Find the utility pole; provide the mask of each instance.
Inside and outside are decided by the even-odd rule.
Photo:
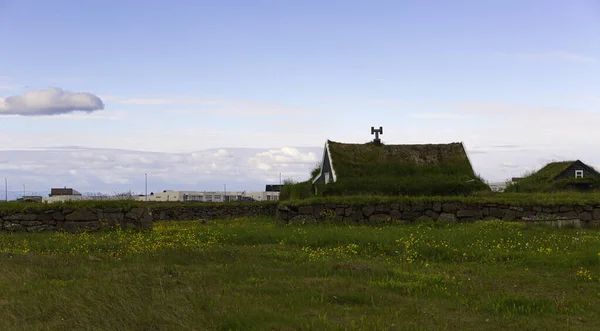
[[[146,202],[148,201],[147,188],[147,172],[145,175],[145,198]]]
[[[8,202],[7,185],[7,178],[5,178],[5,202]]]
[[[279,185],[281,186],[282,183],[281,178],[281,172],[279,172]]]
[[[223,202],[225,202],[227,197],[226,184],[224,184],[224,195]]]
[[[25,188],[26,187],[24,183],[23,185],[23,196],[24,198],[26,194],[25,191],[26,193]]]

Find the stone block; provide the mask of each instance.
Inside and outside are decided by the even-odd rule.
[[[402,219],[402,212],[401,212],[398,210],[392,210],[390,213],[390,217],[393,219],[398,219],[396,220]]]
[[[351,216],[353,212],[353,208],[351,207],[347,207],[344,212],[344,216],[349,217]]]
[[[14,223],[10,221],[5,221],[3,225],[3,229],[6,231],[16,232],[25,231],[26,228],[22,225],[17,223]]]
[[[322,204],[318,204],[313,206],[313,214],[316,218],[320,218],[322,217],[321,214],[325,209],[324,205]]]
[[[124,217],[128,219],[137,220],[141,218],[144,213],[145,209],[146,208],[131,208],[125,215]],[[69,220],[68,216],[67,215],[67,220]],[[179,214],[181,213],[176,213]]]
[[[587,222],[592,220],[592,214],[589,212],[583,212],[579,214],[578,217],[581,221],[585,221]]]
[[[510,210],[507,210],[502,219],[504,221],[514,221],[516,218],[516,211],[512,210],[508,209]]]
[[[442,204],[442,211],[445,213],[455,213],[459,208],[457,204],[455,203],[454,203],[447,202]]]
[[[98,219],[96,214],[92,212],[89,210],[76,210],[71,213],[67,215],[66,214],[65,220],[68,221],[94,221]]]
[[[421,212],[409,211],[404,211],[406,212],[402,212],[402,220],[407,220],[412,221],[422,215],[422,213]]]
[[[592,214],[593,221],[594,220],[600,220],[600,208],[594,208]]]
[[[302,206],[298,207],[298,215],[312,215],[313,211],[313,206]]]
[[[574,211],[570,211],[568,212],[558,213],[557,217],[558,216],[569,218],[576,218],[578,217],[578,213]]]
[[[371,216],[374,212],[375,211],[375,207],[372,205],[366,205],[362,207],[362,209],[363,215],[367,217]]]
[[[457,220],[456,216],[454,214],[450,213],[441,213],[439,217],[438,216],[438,221],[445,222],[456,222]]]
[[[433,211],[437,213],[441,212],[442,210],[442,204],[439,202],[434,202],[432,206]]]
[[[461,219],[466,218],[473,218],[477,219],[477,218],[481,219],[482,217],[482,212],[481,210],[471,209],[461,209],[456,212],[456,216]]]
[[[390,208],[389,204],[378,204],[375,209],[375,212],[379,214],[386,214],[390,212]]]
[[[502,219],[506,213],[507,210],[494,207],[489,209],[489,216],[494,217],[498,219]]]
[[[370,224],[381,224],[390,222],[391,218],[389,215],[383,214],[374,214],[368,217],[368,219]]]
[[[426,215],[422,215],[418,217],[417,217],[415,221],[418,222],[425,222],[432,221],[432,218]]]
[[[100,223],[99,221],[89,221],[83,222],[69,221],[65,221],[62,225],[62,229],[70,233],[73,233],[85,231],[95,231],[99,229]]]
[[[410,207],[410,211],[415,212],[421,212],[425,211],[426,207],[424,203],[412,203]]]
[[[36,226],[31,226],[27,227],[26,231],[29,232],[41,232],[47,229],[48,227],[48,225],[38,225]]]
[[[574,210],[572,206],[562,205],[559,208],[559,212],[565,212],[572,211]]]
[[[40,221],[20,221],[19,223],[24,226],[27,227],[34,226],[38,226],[44,224]]]
[[[439,216],[440,215],[436,212],[432,210],[426,210],[425,213],[425,215],[434,220],[436,220]]]

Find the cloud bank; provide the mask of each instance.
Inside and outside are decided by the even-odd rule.
[[[85,92],[81,93],[70,92],[59,88],[50,88],[42,90],[34,90],[28,91],[20,95],[10,96],[6,98],[0,98],[0,115],[42,116],[56,115],[69,113],[77,111],[87,112],[88,113],[104,109],[104,104],[102,100],[94,94]]]
[[[62,147],[50,149],[44,149],[0,151],[0,171],[8,180],[8,191],[23,190],[22,185],[26,185],[27,193],[46,194],[51,187],[73,187],[81,192],[98,192],[107,194],[132,190],[137,193],[143,193],[145,185],[145,173],[148,177],[148,193],[167,189],[221,191],[226,184],[227,190],[252,191],[264,190],[266,184],[278,184],[280,179],[307,180],[310,172],[321,152],[321,147],[287,147],[276,149],[234,148],[207,149],[188,153],[163,153],[129,150],[84,148],[78,147]],[[0,194],[0,201],[4,197],[3,190]]]

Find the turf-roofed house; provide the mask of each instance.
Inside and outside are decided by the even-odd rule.
[[[592,167],[579,160],[574,161],[565,161],[549,163],[536,172],[521,178],[514,178],[512,184],[507,188],[506,192],[547,192],[567,190],[588,191],[600,188],[600,173]]]
[[[313,190],[318,195],[463,195],[478,191],[489,190],[488,186],[476,175],[462,143],[434,144],[392,145],[382,144],[377,137],[374,141],[362,144],[349,144],[328,140],[325,145],[319,171],[312,179]]]

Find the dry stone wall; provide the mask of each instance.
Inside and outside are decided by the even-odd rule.
[[[0,209],[0,231],[11,232],[36,232],[61,230],[69,232],[94,231],[107,226],[119,226],[124,229],[130,229],[151,230],[153,221],[168,220],[187,220],[241,217],[248,216],[274,216],[276,211],[276,204],[251,204],[245,205],[234,205],[196,206],[171,207],[169,206],[161,207],[145,208],[141,207],[73,209],[49,206],[45,208],[33,208],[24,211]]]
[[[407,203],[400,202],[396,203],[360,204],[350,204],[320,203],[309,205],[282,204],[277,207],[277,219],[286,223],[298,223],[315,222],[326,220],[348,223],[375,224],[394,220],[411,221],[427,221],[462,222],[497,219],[507,221],[537,222],[543,220],[575,219],[583,226],[591,226],[600,225],[600,205],[590,205],[516,206],[492,203],[472,204],[457,202],[415,202]]]

